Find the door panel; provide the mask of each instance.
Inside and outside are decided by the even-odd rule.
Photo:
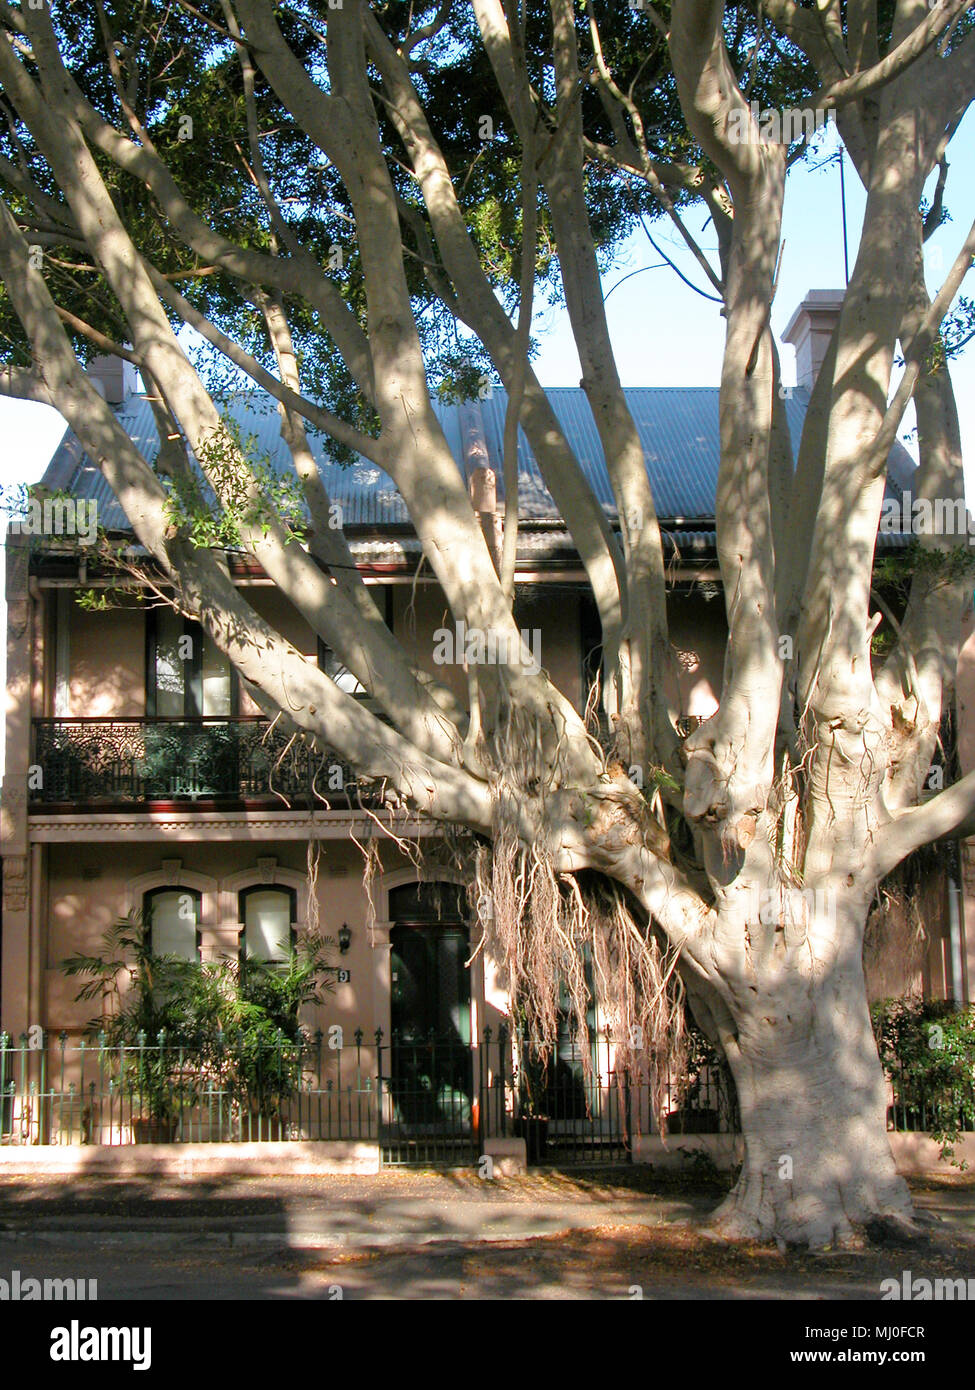
[[[463,925],[397,924],[391,931],[391,1090],[400,1122],[425,1130],[431,1127],[467,1133],[470,1129],[473,1076],[471,1049],[469,970],[466,966],[468,935]]]

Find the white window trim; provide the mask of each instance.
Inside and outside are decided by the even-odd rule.
[[[244,925],[239,916],[239,894],[249,888],[272,888],[276,886],[296,890],[296,921],[291,924],[299,938],[307,930],[308,918],[308,887],[307,876],[303,873],[276,865],[269,879],[256,865],[223,878],[220,882],[219,894],[221,922],[236,925],[239,935],[243,933]]]
[[[142,911],[145,894],[155,889],[189,889],[200,893],[201,906],[197,930],[203,931],[217,924],[216,914],[218,887],[216,879],[180,867],[175,872],[161,868],[138,876],[128,881],[126,885],[127,912]]]

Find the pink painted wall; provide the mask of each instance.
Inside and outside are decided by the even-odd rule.
[[[102,936],[127,909],[127,885],[139,876],[162,870],[162,860],[180,858],[182,869],[219,881],[240,871],[253,870],[253,882],[258,882],[257,858],[274,855],[280,868],[306,874],[306,846],[300,841],[242,843],[171,841],[156,843],[119,843],[108,858],[101,843],[56,844],[49,846],[48,897],[45,920],[47,942],[44,965],[45,1027],[50,1030],[80,1030],[99,1010],[91,1002],[73,1002],[80,982],[65,976],[59,965],[69,954],[100,952]],[[360,1025],[367,1031],[375,1026],[373,977],[376,965],[367,930],[367,905],[362,886],[362,856],[347,840],[323,841],[318,870],[319,931],[334,939],[345,922],[352,931],[352,945],[344,957],[333,951],[333,961],[352,972],[349,984],[338,984],[321,1009],[311,1011],[305,1021],[312,1028],[338,1023],[351,1030]],[[236,923],[235,897],[226,919],[203,921],[204,949],[211,929],[223,927],[222,941],[233,942],[230,930]],[[383,855],[385,870],[404,867],[406,861],[387,845]],[[380,880],[375,899],[378,920],[385,919],[387,904]]]
[[[102,613],[85,611],[72,602],[70,614],[69,712],[76,717],[115,716],[141,717],[145,712],[145,614],[143,609],[116,609]]]
[[[672,596],[668,604],[668,614],[671,642],[678,650],[679,683],[683,715],[707,718],[717,709],[720,695],[727,633],[723,600],[719,596],[708,602],[697,594]]]
[[[139,717],[145,713],[145,615],[143,609],[118,609],[92,614],[72,603],[70,610],[69,700],[71,716]],[[715,710],[720,689],[725,639],[724,615],[720,599],[709,603],[695,595],[671,597],[668,606],[674,644],[679,650],[682,713],[706,717]],[[518,604],[518,626],[541,633],[539,648],[541,663],[560,690],[579,708],[583,699],[581,663],[580,598],[569,589],[547,590],[534,586]],[[393,586],[393,632],[412,647],[419,667],[437,676],[465,700],[467,683],[461,665],[436,665],[433,660],[435,629],[452,626],[440,587],[423,583],[414,590],[407,586]],[[250,586],[245,593],[253,608],[301,652],[314,660],[317,650],[316,638],[308,622],[271,586]],[[54,643],[50,639],[50,620],[38,606],[35,621],[32,703],[35,713],[52,713]],[[258,708],[242,691],[241,714],[258,714]],[[44,607],[53,609],[53,591],[46,592]]]

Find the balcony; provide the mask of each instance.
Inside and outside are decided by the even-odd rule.
[[[33,720],[33,763],[36,769],[29,795],[31,806],[191,802],[272,802],[283,806],[330,805],[339,809],[359,800],[354,774],[336,753],[313,751],[268,719],[259,717],[140,718],[58,718]]]

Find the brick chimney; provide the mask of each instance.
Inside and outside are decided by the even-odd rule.
[[[137,371],[134,365],[126,360],[114,355],[101,355],[90,360],[87,370],[90,378],[108,404],[118,406],[137,390]]]
[[[784,341],[794,346],[796,353],[797,386],[811,390],[824,359],[834,329],[838,321],[845,295],[844,290],[810,290],[793,314],[782,336]]]

